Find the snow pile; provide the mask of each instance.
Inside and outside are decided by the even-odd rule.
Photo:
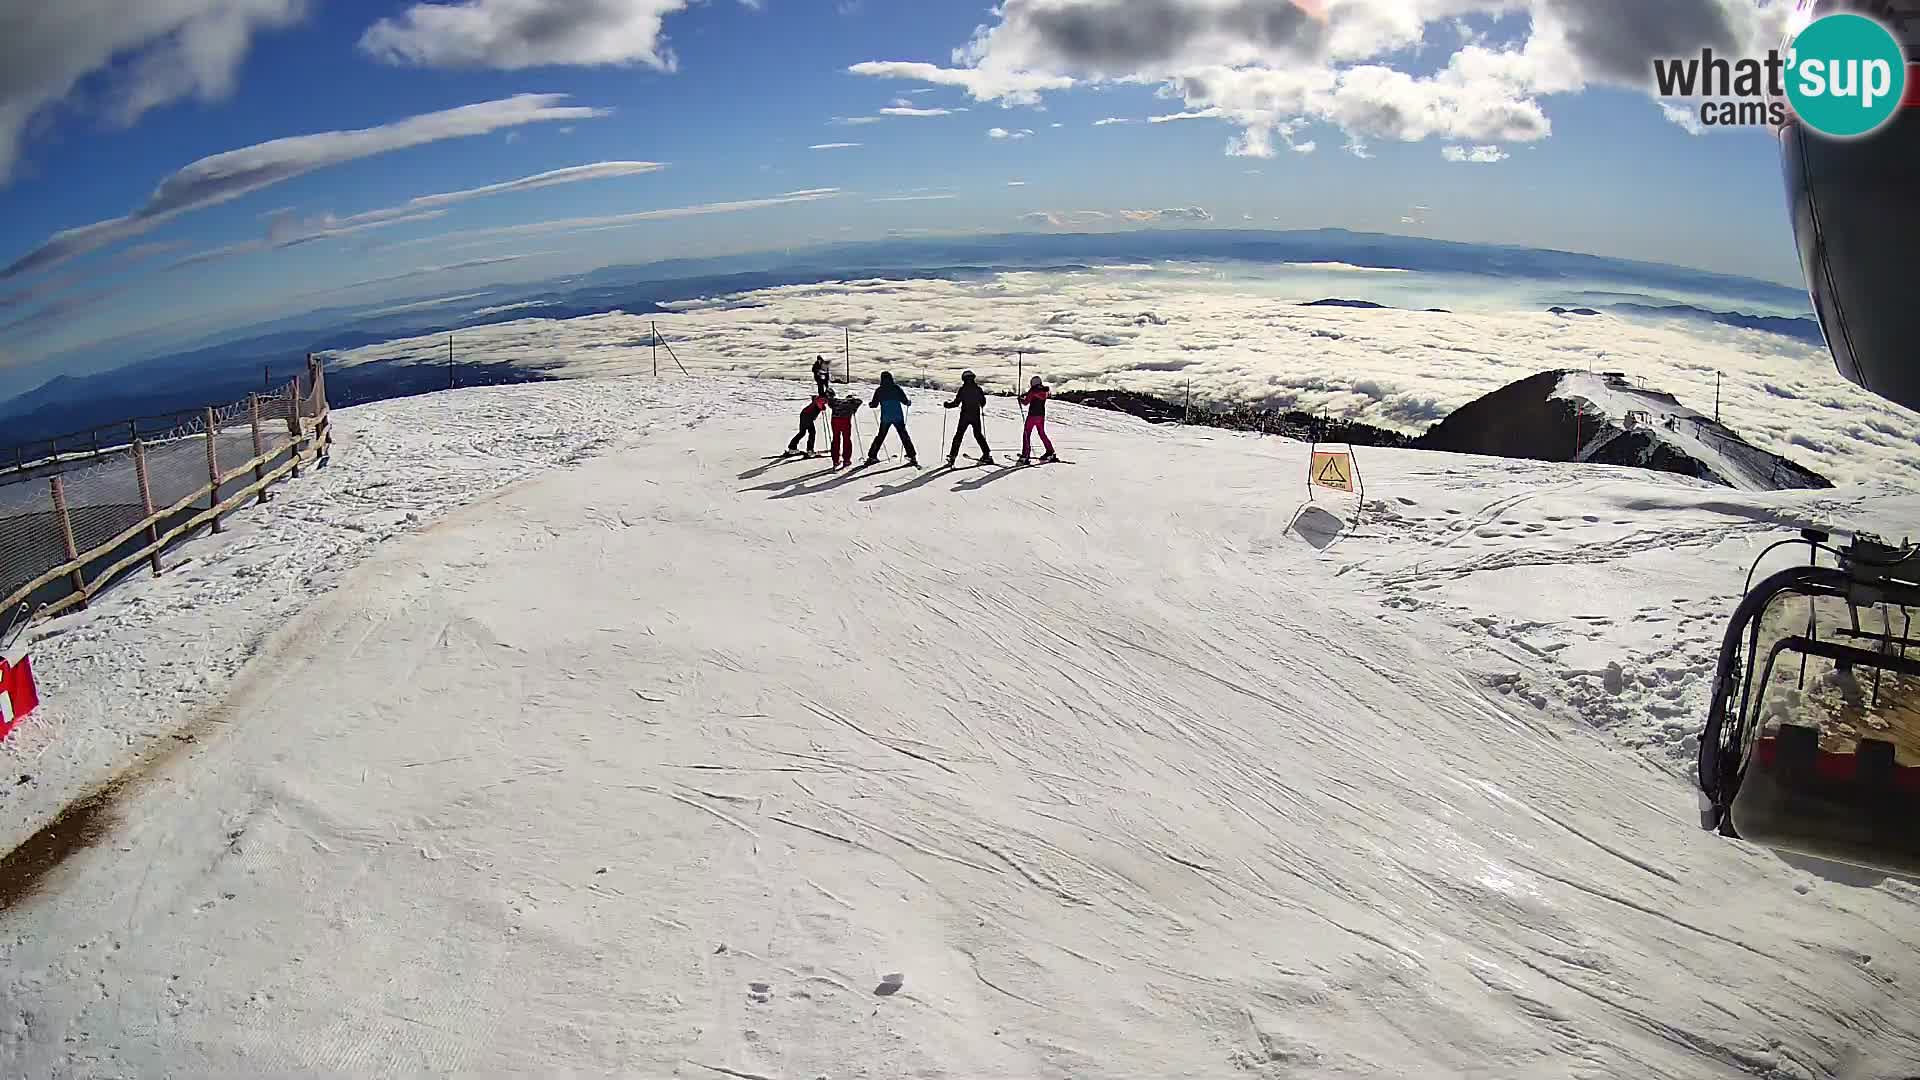
[[[1920,1067],[1918,888],[1840,886],[1696,829],[1684,777],[1662,765],[1666,742],[1626,751],[1662,701],[1689,710],[1702,656],[1753,552],[1795,521],[1912,519],[1920,501],[1872,490],[1745,494],[1662,476],[1411,451],[1362,451],[1370,505],[1304,493],[1305,445],[1211,430],[1167,428],[1061,404],[1049,417],[1067,465],[832,473],[815,461],[770,462],[798,405],[790,387],[698,379],[549,384],[451,393],[342,411],[336,464],[297,499],[323,538],[233,533],[195,545],[210,611],[169,610],[175,635],[115,633],[122,665],[180,648],[179,625],[284,626],[209,710],[164,716],[197,742],[144,768],[111,808],[118,827],[0,915],[0,1054],[10,1075],[445,1071],[814,1078],[864,1072],[932,1077],[1905,1075]],[[78,698],[108,667],[75,668],[72,630],[39,647],[69,734],[91,722]],[[403,481],[424,471],[448,504],[494,491],[433,527],[366,550],[346,533],[415,531],[434,510]],[[85,618],[120,628],[182,585],[134,580]],[[255,613],[296,561],[339,587],[305,608]],[[502,427],[564,416],[570,451],[517,445]],[[912,430],[934,461],[938,403],[921,393]],[[1014,416],[996,401],[987,432],[1004,455]],[[1615,686],[1605,713],[1585,703],[1593,671]],[[509,457],[453,476],[438,460]],[[355,507],[349,481],[394,480]],[[580,460],[611,420],[627,435]],[[417,452],[404,471],[375,453]]]
[[[1828,482],[1791,461],[1753,446],[1721,422],[1682,405],[1670,394],[1635,386],[1624,376],[1574,372],[1561,375],[1551,397],[1572,402],[1587,424],[1577,460],[1611,464],[1626,464],[1690,473],[1712,482],[1748,490],[1774,490],[1792,487],[1826,487]]]

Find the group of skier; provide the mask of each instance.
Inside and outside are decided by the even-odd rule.
[[[824,357],[817,357],[812,370],[815,391],[799,417],[799,428],[786,449],[787,455],[801,455],[800,444],[806,442],[805,456],[814,455],[817,421],[823,412],[830,412],[830,453],[834,469],[852,466],[852,419],[862,403],[858,397],[835,394],[830,381],[830,367]],[[906,409],[912,402],[890,372],[882,372],[878,387],[867,404],[880,412],[880,427],[868,450],[865,466],[875,465],[889,433],[896,430],[910,466],[919,467],[916,450],[906,425]],[[982,427],[982,413],[988,398],[972,370],[967,370],[953,400],[945,403],[944,408],[961,410],[945,466],[954,468],[964,436],[970,429],[981,453],[980,464],[995,463]],[[1046,404],[1051,392],[1038,375],[1017,401],[1028,410],[1018,465],[1030,465],[1032,437],[1037,433],[1044,448],[1043,462],[1058,460],[1045,427]]]

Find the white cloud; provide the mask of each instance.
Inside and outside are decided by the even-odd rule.
[[[1282,125],[1323,122],[1339,128],[1352,148],[1374,138],[1413,142],[1436,138],[1476,144],[1537,141],[1552,133],[1542,100],[1600,84],[1648,90],[1653,56],[1688,54],[1709,43],[1723,53],[1757,52],[1779,40],[1789,0],[1628,0],[1598,7],[1581,0],[1005,0],[966,45],[953,51],[953,67],[894,62],[853,66],[854,72],[962,86],[978,100],[1035,105],[1044,92],[1080,85],[1148,84],[1186,104],[1178,119],[1222,119],[1243,129],[1228,152],[1260,156]],[[1499,17],[1524,15],[1525,36],[1494,46],[1486,35],[1452,33],[1464,16]],[[1417,52],[1425,55],[1418,75],[1394,67]]]
[[[1699,118],[1698,109],[1692,108],[1680,107],[1665,103],[1660,103],[1660,108],[1665,119],[1683,128],[1690,134],[1697,136],[1704,135],[1707,131]]]
[[[808,149],[814,151],[820,151],[857,148],[864,145],[860,142],[832,142],[809,145]]]
[[[1229,138],[1226,155],[1267,159],[1275,156],[1270,130],[1263,128],[1247,128],[1241,134]]]
[[[1289,147],[1294,152],[1302,154],[1311,154],[1315,152],[1317,148],[1317,142],[1311,140],[1293,144]]]
[[[1014,187],[1026,186],[1027,182],[1023,180],[1011,180],[1007,182],[1007,186]]]
[[[1024,129],[1013,131],[999,127],[993,127],[987,133],[989,138],[997,140],[1017,140],[1031,137],[1035,133],[1029,129]]]
[[[1498,146],[1490,145],[1476,146],[1471,148],[1455,145],[1450,145],[1442,147],[1442,155],[1446,161],[1457,163],[1496,163],[1507,159],[1510,155]]]
[[[1094,122],[1093,126],[1098,127],[1128,124],[1136,122],[1130,119],[1117,117],[1108,117]]]
[[[883,118],[879,116],[855,116],[853,117],[834,117],[830,123],[840,125],[853,126],[873,124],[881,122]]]
[[[444,245],[456,241],[472,243],[551,233],[602,231],[637,226],[650,222],[725,213],[734,213],[836,198],[842,191],[837,188],[818,188],[792,191],[773,196],[754,199],[716,202],[611,215],[560,219],[458,231],[387,245],[389,249],[424,244]]]
[[[1009,104],[1037,104],[1042,91],[1070,89],[1075,83],[1071,78],[977,68],[942,68],[926,62],[865,62],[852,65],[848,70],[854,74],[885,78],[910,79],[966,89],[970,96],[977,101],[1001,100]]]
[[[1046,225],[1050,227],[1087,226],[1110,220],[1112,216],[1104,211],[1092,210],[1079,210],[1075,211],[1033,211],[1019,215],[1019,220],[1026,224]]]
[[[292,25],[306,16],[308,0],[23,0],[0,13],[0,184],[10,178],[30,122],[48,106],[68,99],[84,78],[101,75],[99,90],[87,93],[119,123],[130,124],[147,111],[187,97],[211,102],[228,96],[255,34]]]
[[[880,109],[880,114],[884,116],[905,117],[935,117],[951,115],[957,112],[965,112],[967,109],[929,108],[915,108],[905,103]]]
[[[646,174],[666,167],[655,162],[604,162],[553,170],[491,185],[416,197],[400,205],[339,217],[328,215],[303,220],[287,212],[272,214],[266,240],[245,242],[201,252],[174,263],[169,269],[179,269],[235,255],[270,249],[281,249],[389,226],[443,217],[448,206],[473,200],[567,184]]]
[[[559,105],[566,95],[527,94],[421,115],[378,127],[289,137],[202,158],[163,179],[145,203],[128,215],[61,231],[0,271],[0,280],[43,269],[142,234],[178,216],[226,202],[311,172],[362,158],[454,138],[478,135],[532,123],[605,116],[607,110]]]
[[[1185,207],[1147,210],[1121,210],[1118,215],[1122,220],[1139,224],[1162,224],[1176,222],[1205,222],[1213,220],[1213,214],[1201,207]]]
[[[1226,114],[1218,108],[1211,107],[1203,109],[1176,113],[1151,116],[1148,123],[1155,124],[1201,119],[1210,119],[1222,117]]]
[[[416,3],[396,17],[381,18],[364,32],[358,46],[367,54],[388,63],[444,68],[486,68],[513,70],[555,65],[596,66],[642,64],[659,70],[674,71],[678,62],[661,37],[664,18],[688,8],[690,0],[460,0],[456,2]]]

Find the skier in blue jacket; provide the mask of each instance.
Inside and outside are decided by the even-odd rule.
[[[890,429],[897,430],[910,465],[918,468],[917,455],[906,426],[905,411],[910,402],[904,391],[894,380],[890,372],[882,372],[880,385],[872,397],[870,406],[879,410],[881,421],[879,430],[871,445],[866,463],[870,466],[876,463],[884,441]]]

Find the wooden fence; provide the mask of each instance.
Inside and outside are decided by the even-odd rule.
[[[223,407],[210,407],[158,439],[144,439],[136,422],[118,427],[132,436],[124,447],[96,448],[76,460],[65,457],[15,462],[0,489],[0,587],[13,586],[0,604],[0,613],[32,604],[36,617],[51,617],[80,607],[143,560],[157,577],[163,571],[161,553],[203,527],[220,533],[223,518],[250,500],[267,501],[270,486],[329,453],[332,434],[323,367],[310,358],[305,379],[296,377],[275,394],[257,394]]]

